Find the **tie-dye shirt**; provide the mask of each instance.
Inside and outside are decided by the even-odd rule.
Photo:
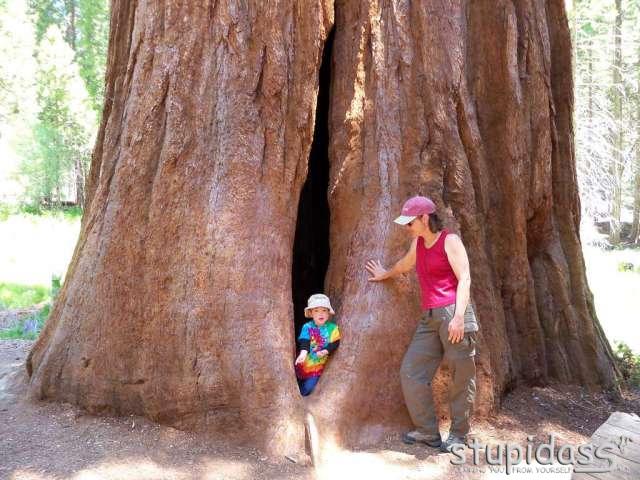
[[[341,338],[337,325],[333,322],[327,321],[323,326],[317,326],[313,320],[304,324],[299,335],[298,340],[302,342],[309,341],[310,347],[309,352],[304,361],[296,366],[296,373],[298,378],[303,379],[320,376],[328,359],[329,355],[322,357],[317,357],[316,352],[326,349],[328,345],[337,341]]]

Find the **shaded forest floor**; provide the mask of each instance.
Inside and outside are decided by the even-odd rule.
[[[458,478],[543,478],[540,474],[508,475],[491,472],[484,464],[477,468],[450,465],[451,456],[423,446],[406,446],[400,440],[400,433],[367,450],[336,453],[334,460],[315,472],[305,458],[295,463],[286,458],[268,458],[251,448],[229,445],[211,438],[154,424],[140,417],[93,417],[70,405],[25,400],[24,361],[32,342],[20,340],[0,341],[0,478],[16,480],[87,479],[201,479],[212,480],[362,478],[401,479]],[[472,434],[483,444],[514,442],[526,447],[528,434],[539,442],[547,442],[549,434],[554,434],[558,444],[581,445],[615,411],[640,413],[640,394],[628,391],[620,402],[605,394],[587,392],[580,388],[556,385],[544,388],[521,387],[508,395],[499,414],[473,424]],[[567,468],[546,477],[556,479],[571,477]]]

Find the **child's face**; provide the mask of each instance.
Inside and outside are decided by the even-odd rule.
[[[329,310],[324,307],[316,307],[310,310],[315,324],[319,326],[323,325],[329,318]]]

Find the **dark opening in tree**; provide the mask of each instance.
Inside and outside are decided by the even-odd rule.
[[[319,73],[319,85],[314,135],[309,158],[308,174],[300,196],[293,251],[292,282],[292,291],[294,307],[295,334],[296,339],[305,321],[304,310],[308,297],[315,293],[323,293],[325,276],[328,268],[330,251],[329,246],[329,229],[330,215],[327,197],[327,191],[329,179],[329,161],[328,157],[329,137],[328,124],[332,45],[334,35],[331,31],[324,48],[322,62]]]

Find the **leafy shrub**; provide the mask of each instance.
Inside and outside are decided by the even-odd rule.
[[[615,356],[618,364],[618,367],[623,377],[623,381],[627,384],[634,387],[640,387],[640,355],[634,353],[626,343],[622,342],[616,342]]]
[[[12,215],[13,211],[13,210],[10,205],[2,204],[0,204],[0,222],[2,222],[7,221],[10,216]]]
[[[623,261],[618,263],[618,271],[621,272],[634,272],[634,263],[630,262]]]

